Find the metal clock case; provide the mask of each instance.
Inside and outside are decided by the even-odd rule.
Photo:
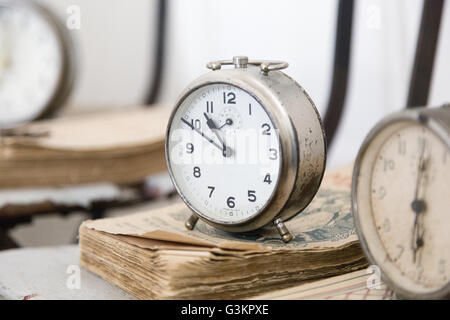
[[[72,39],[65,25],[48,9],[42,5],[32,1],[0,0],[0,23],[9,23],[1,20],[11,15],[17,19],[15,34],[11,37],[13,42],[34,40],[32,49],[34,57],[40,54],[39,61],[40,74],[31,73],[37,68],[27,68],[25,79],[29,79],[28,83],[20,82],[21,78],[16,76],[22,71],[18,71],[14,57],[6,60],[13,62],[5,62],[7,67],[1,66],[7,70],[0,70],[5,75],[15,71],[15,78],[8,79],[9,84],[15,86],[16,97],[1,97],[8,93],[0,91],[0,99],[4,104],[9,104],[11,109],[8,113],[8,119],[5,115],[0,121],[0,128],[10,128],[21,124],[48,116],[60,108],[71,92],[75,76],[75,54]],[[32,97],[34,96],[42,96],[40,101],[30,99],[24,104],[18,101],[24,97]],[[43,78],[52,81],[50,88],[42,88]],[[6,25],[2,26],[3,38],[11,32]],[[19,55],[24,59],[24,52],[12,51],[12,55]],[[53,67],[57,69],[53,73],[48,70]],[[21,114],[14,114],[25,107]],[[48,44],[54,41],[55,46],[51,45]],[[30,84],[31,79],[36,81]],[[23,40],[26,36],[29,40]],[[23,60],[19,63],[23,66]],[[7,50],[2,48],[3,53]],[[1,65],[5,61],[0,61]],[[3,55],[0,60],[3,60]]]
[[[450,298],[450,238],[448,234],[450,223],[449,209],[450,205],[450,104],[437,108],[422,108],[396,113],[383,120],[372,129],[362,144],[355,163],[352,185],[352,208],[357,232],[364,252],[370,262],[380,267],[382,278],[397,295],[402,298],[423,299]]]
[[[190,84],[181,95],[170,118],[166,136],[166,159],[171,178],[179,194],[193,212],[193,214],[186,223],[187,228],[192,229],[199,218],[219,229],[231,232],[242,232],[254,230],[265,226],[273,222],[285,242],[291,241],[292,237],[283,222],[301,212],[310,202],[318,190],[325,169],[326,151],[324,133],[319,115],[311,99],[300,85],[279,70],[286,68],[289,64],[278,61],[248,61],[248,57],[239,56],[229,60],[208,63],[207,67],[213,71],[201,76]],[[187,188],[181,184],[182,177],[175,173],[170,153],[171,145],[171,131],[180,116],[180,110],[187,100],[191,99],[203,88],[211,88],[211,90],[234,90],[256,104],[260,105],[270,119],[266,121],[272,123],[277,132],[277,140],[273,143],[279,147],[279,167],[273,170],[277,172],[276,183],[270,196],[262,203],[256,212],[239,220],[231,221],[219,218],[194,204],[193,196],[187,194]],[[229,110],[237,110],[235,118],[224,116],[222,127],[241,119],[250,119],[251,110],[247,112],[247,105],[238,102],[230,109],[224,104],[222,114],[226,115]],[[238,176],[237,181],[228,181],[225,174],[220,181],[221,185],[241,184]],[[213,130],[215,125],[205,111],[206,122]],[[234,196],[232,201],[227,204],[238,207],[239,203],[234,203]],[[253,201],[251,191],[248,190],[249,201]],[[225,65],[231,65],[235,68],[221,69]],[[216,101],[213,108],[221,108]],[[210,107],[206,101],[206,108]],[[261,123],[255,125],[260,128]],[[200,132],[203,137],[206,133]],[[219,211],[222,209],[211,209]]]

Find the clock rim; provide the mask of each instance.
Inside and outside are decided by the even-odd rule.
[[[74,41],[66,27],[55,14],[41,4],[33,2],[32,5],[34,5],[39,12],[44,16],[57,35],[59,39],[58,45],[62,53],[62,67],[58,81],[59,84],[56,88],[53,95],[49,100],[47,107],[42,110],[42,112],[33,120],[38,120],[49,116],[63,107],[64,102],[69,98],[74,86],[76,78],[76,72],[77,62]]]
[[[65,29],[62,23],[58,17],[41,3],[31,2],[25,3],[15,3],[14,0],[0,0],[0,6],[11,7],[13,10],[24,6],[26,10],[32,10],[36,14],[41,17],[54,33],[57,41],[57,46],[61,60],[61,67],[58,73],[56,84],[43,105],[43,106],[28,116],[21,119],[4,124],[0,123],[0,128],[6,129],[16,127],[30,122],[48,117],[59,109],[63,107],[63,103],[67,100],[74,86],[75,78],[76,61],[73,41],[70,35]]]

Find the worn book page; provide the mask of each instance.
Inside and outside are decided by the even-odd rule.
[[[223,249],[246,250],[287,250],[310,249],[333,249],[357,242],[350,205],[351,165],[326,174],[320,190],[312,202],[304,211],[286,223],[294,238],[290,243],[284,244],[275,228],[267,228],[248,233],[230,233],[218,230],[201,221],[198,222],[194,230],[186,230],[184,223],[191,213],[184,203],[122,217],[85,222],[85,227],[112,234],[123,235],[209,247],[218,247]]]
[[[382,282],[373,277],[373,273],[368,269],[358,270],[353,272],[308,283],[286,289],[278,290],[254,297],[251,299],[264,300],[389,300],[393,298],[393,292]]]

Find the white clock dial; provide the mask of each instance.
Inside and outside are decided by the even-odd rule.
[[[47,107],[57,90],[63,67],[63,54],[56,31],[39,11],[27,6],[5,6],[0,3],[0,127],[7,127],[34,119]]]
[[[278,183],[282,152],[276,127],[263,106],[249,93],[237,87],[226,84],[209,84],[196,90],[184,99],[174,115],[170,126],[168,146],[168,157],[172,175],[177,188],[192,208],[202,216],[219,223],[238,223],[257,215],[268,203],[273,195]]]
[[[388,259],[392,261],[403,277],[407,277],[413,282],[429,290],[438,289],[450,279],[450,251],[448,247],[448,235],[449,227],[446,223],[449,214],[448,201],[450,185],[450,155],[447,147],[442,140],[423,125],[412,125],[398,131],[389,137],[381,147],[374,161],[371,184],[371,202],[373,219]]]

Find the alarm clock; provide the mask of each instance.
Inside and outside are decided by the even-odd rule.
[[[9,128],[43,117],[60,107],[69,93],[72,86],[74,66],[72,44],[67,30],[51,12],[42,6],[30,1],[0,0],[0,128]]]
[[[282,61],[250,60],[244,56],[237,56],[230,60],[214,61],[206,65],[211,71],[201,76],[190,84],[181,94],[169,119],[165,144],[167,167],[176,189],[183,200],[192,211],[192,215],[186,222],[187,229],[193,229],[199,218],[218,229],[230,232],[245,232],[272,225],[276,227],[283,241],[288,242],[293,238],[284,222],[302,211],[311,201],[319,188],[325,168],[326,152],[324,133],[319,114],[312,100],[301,86],[281,71],[289,65]]]
[[[356,228],[364,253],[372,264],[379,266],[384,280],[401,298],[439,298],[450,297],[450,211],[450,104],[437,108],[421,108],[400,112],[390,116],[378,123],[370,132],[364,141],[355,162],[352,184],[352,208]]]

